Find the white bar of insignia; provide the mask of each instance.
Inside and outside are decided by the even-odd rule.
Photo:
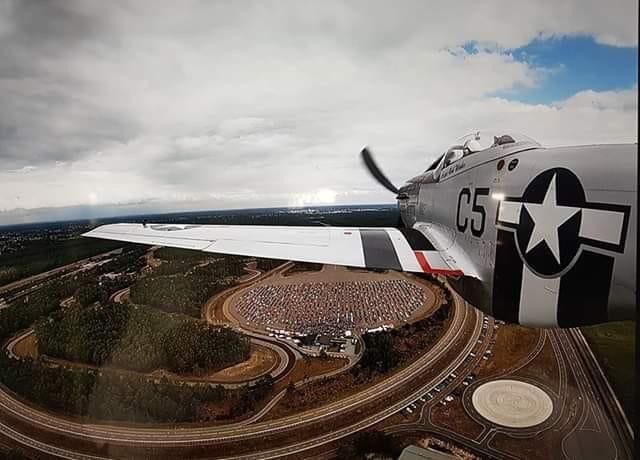
[[[624,213],[620,212],[595,209],[582,208],[582,221],[579,235],[581,237],[612,244],[619,244],[621,236],[624,219]]]
[[[531,271],[527,266],[523,264],[522,282],[520,294],[519,313],[519,323],[534,327],[553,327],[557,326],[557,309],[560,283],[561,277],[551,278],[549,279],[540,277]]]
[[[498,220],[503,223],[516,224],[519,222],[522,203],[518,202],[508,201],[500,201]]]

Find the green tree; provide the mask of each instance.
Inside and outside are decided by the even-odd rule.
[[[97,301],[99,297],[99,293],[97,284],[92,283],[81,286],[75,293],[75,297],[79,303],[83,306],[87,306]]]

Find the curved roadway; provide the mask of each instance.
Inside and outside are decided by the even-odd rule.
[[[302,442],[250,455],[245,458],[276,458],[283,455],[288,455],[331,442],[373,425],[394,414],[430,391],[456,368],[467,356],[475,344],[482,329],[482,315],[467,305],[459,296],[454,296],[453,316],[448,328],[438,342],[427,352],[411,364],[378,383],[356,394],[315,409],[274,420],[247,425],[239,425],[168,428],[143,428],[101,424],[83,424],[36,409],[16,399],[4,387],[0,387],[0,405],[3,415],[8,414],[38,430],[45,430],[63,439],[69,437],[74,443],[81,439],[93,445],[108,442],[135,448],[190,447],[228,441],[238,441],[295,431],[327,419],[342,420],[355,419],[351,412],[382,399],[393,399],[394,393],[413,381],[440,358],[453,350],[460,340],[465,340],[465,345],[447,365],[435,376],[427,380],[416,390],[379,411],[355,422]],[[5,430],[6,435],[37,450],[43,451],[42,441],[12,434]],[[69,450],[63,456],[69,458],[97,458]],[[468,320],[474,323],[470,336],[465,337],[465,325]],[[47,450],[53,448],[48,444],[43,444]],[[59,444],[56,448],[58,454],[62,448]]]

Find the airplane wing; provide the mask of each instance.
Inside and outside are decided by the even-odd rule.
[[[298,261],[376,269],[389,269],[401,271],[438,274],[457,277],[465,275],[464,268],[455,263],[455,259],[443,249],[438,249],[418,231],[413,229],[346,227],[257,226],[247,225],[196,225],[123,223],[104,225],[87,232],[83,236],[128,242],[198,250],[206,252]]]

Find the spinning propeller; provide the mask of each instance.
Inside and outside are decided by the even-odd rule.
[[[375,179],[384,187],[388,190],[397,195],[399,191],[389,180],[382,172],[375,162],[371,153],[368,148],[369,147],[364,147],[361,152],[361,157],[364,163],[368,170]]]

